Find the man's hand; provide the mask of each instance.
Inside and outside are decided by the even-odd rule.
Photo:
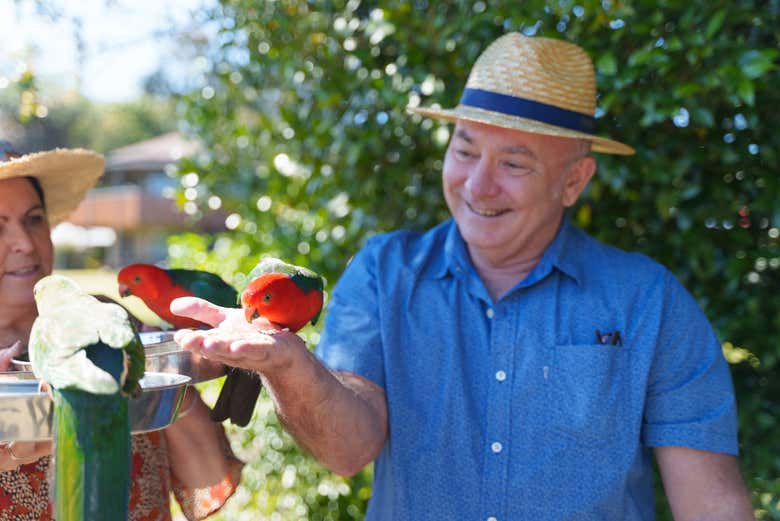
[[[667,498],[676,521],[747,521],[754,520],[750,499],[741,477],[736,457],[730,455],[687,448],[670,446],[656,448],[655,453]]]
[[[275,331],[267,320],[260,318],[254,320],[251,324],[247,322],[242,309],[224,308],[195,297],[182,297],[174,300],[171,304],[171,311],[176,314],[190,317],[213,326],[212,330],[179,330],[175,335],[174,340],[185,349],[199,353],[206,358],[231,366],[262,373],[271,373],[291,366],[295,357],[300,358],[306,354],[306,347],[302,339],[295,334],[285,331]]]
[[[173,313],[190,317],[213,326],[211,330],[179,330],[174,340],[185,349],[198,353],[207,358],[231,366],[259,372],[275,406],[280,421],[295,439],[326,467],[341,475],[352,475],[374,459],[384,446],[388,430],[387,408],[384,390],[376,384],[358,375],[345,372],[332,372],[308,351],[302,339],[290,331],[273,331],[269,322],[261,318],[248,323],[242,309],[223,308],[193,297],[183,297],[173,301],[170,308]]]

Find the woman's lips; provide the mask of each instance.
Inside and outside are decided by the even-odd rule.
[[[8,276],[22,278],[29,277],[38,274],[39,270],[39,265],[30,266],[11,270],[6,270],[4,273],[5,276]]]

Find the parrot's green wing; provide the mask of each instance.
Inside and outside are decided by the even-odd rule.
[[[289,276],[293,282],[306,293],[313,290],[323,292],[324,286],[322,277],[315,272],[307,268],[287,263],[277,258],[268,256],[261,259],[255,267],[251,271],[246,279],[247,283],[257,277],[269,273],[281,273]]]
[[[214,304],[224,307],[238,307],[238,295],[236,290],[217,275],[206,271],[179,269],[168,269],[167,272],[174,282],[190,291],[194,296],[204,299]]]

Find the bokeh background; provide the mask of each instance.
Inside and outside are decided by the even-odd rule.
[[[647,254],[669,267],[695,296],[715,327],[732,368],[739,406],[741,465],[759,519],[780,519],[780,383],[776,374],[780,352],[780,191],[778,187],[780,129],[780,1],[715,0],[399,1],[234,0],[160,3],[91,0],[77,13],[62,0],[5,0],[0,33],[16,35],[0,43],[0,135],[27,152],[57,146],[85,146],[108,154],[110,172],[68,229],[58,230],[58,266],[110,294],[115,269],[133,260],[210,270],[237,284],[262,254],[273,254],[320,271],[331,289],[348,261],[370,235],[400,227],[424,229],[447,217],[439,186],[442,160],[451,127],[406,113],[407,105],[455,105],[471,65],[485,45],[506,31],[568,39],[586,48],[596,65],[599,93],[596,129],[637,148],[635,157],[598,156],[599,172],[571,216],[575,223],[609,244]],[[332,475],[301,451],[280,428],[269,401],[263,399],[249,428],[229,430],[234,449],[248,462],[239,492],[214,519],[361,519],[370,493],[370,468],[348,480]],[[176,216],[147,210],[117,219],[123,204],[147,200],[176,209]],[[215,399],[220,381],[202,384],[207,401]],[[671,519],[659,487],[657,506],[660,519]],[[72,54],[66,59],[50,50],[51,38]],[[51,69],[56,60],[74,62],[70,73]],[[312,347],[318,342],[317,327],[302,332]],[[153,323],[157,318],[133,303],[137,312]],[[23,29],[33,22],[46,30]]]

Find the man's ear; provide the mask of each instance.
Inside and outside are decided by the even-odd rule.
[[[595,159],[591,156],[586,156],[577,160],[569,169],[564,182],[562,197],[562,202],[565,207],[570,207],[576,202],[590,180],[596,172],[597,166]]]

